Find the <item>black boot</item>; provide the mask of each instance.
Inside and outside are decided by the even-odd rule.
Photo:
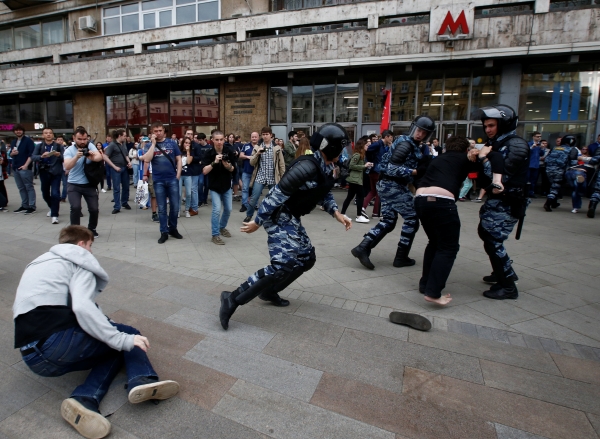
[[[590,218],[594,218],[595,216],[595,212],[598,202],[599,201],[591,200],[590,200],[588,209],[587,213],[587,217]]]
[[[554,208],[554,209],[559,207],[561,205],[559,204],[557,199],[554,199],[551,204],[551,207]]]
[[[269,295],[263,294],[261,294],[258,296],[261,300],[270,302],[275,306],[280,307],[284,307],[289,306],[290,302],[289,300],[283,299],[280,297],[278,293],[273,293]]]
[[[547,212],[552,212],[551,206],[552,202],[553,201],[549,198],[548,197],[543,207]]]
[[[367,268],[371,270],[375,268],[369,258],[373,244],[372,238],[365,237],[361,243],[356,247],[351,250],[353,256],[359,259],[360,263]]]
[[[405,246],[399,245],[397,249],[396,255],[393,262],[393,266],[396,267],[413,266],[416,262],[415,260],[408,257],[408,254],[410,250],[410,246]]]
[[[515,283],[512,276],[507,278],[503,276],[498,287],[493,286],[490,290],[484,291],[483,295],[488,298],[497,300],[512,299],[518,299],[518,291]]]
[[[239,306],[235,299],[239,293],[239,289],[232,292],[223,291],[221,294],[221,305],[219,313],[219,316],[222,327],[226,330],[228,329],[228,324],[231,317],[234,313],[238,306]]]

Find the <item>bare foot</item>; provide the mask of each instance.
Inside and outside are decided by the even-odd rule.
[[[499,194],[499,193],[503,192],[504,188],[502,182],[502,174],[493,173],[493,177],[492,182],[493,182],[494,188],[492,192],[495,194]]]
[[[449,303],[452,299],[450,294],[447,294],[437,299],[426,296],[424,296],[424,299],[429,302],[438,304],[443,306]]]

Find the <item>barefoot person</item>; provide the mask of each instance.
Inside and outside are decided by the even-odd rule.
[[[311,137],[311,145],[315,151],[314,155],[305,155],[295,160],[287,171],[264,199],[254,221],[244,222],[241,232],[252,233],[263,225],[268,235],[268,246],[271,260],[269,265],[253,274],[233,292],[224,291],[221,295],[220,321],[223,328],[227,330],[230,319],[239,305],[244,305],[256,297],[272,303],[276,306],[289,306],[289,301],[282,298],[277,294],[314,266],[316,259],[315,250],[301,222],[301,217],[311,212],[316,206],[322,200],[324,209],[348,230],[352,227],[350,219],[341,214],[331,192],[334,184],[333,173],[334,166],[343,149],[349,142],[346,132],[339,124],[325,124]]]
[[[45,377],[57,377],[70,372],[91,369],[84,383],[75,388],[71,396],[62,402],[61,411],[63,418],[83,436],[91,439],[102,438],[110,433],[111,423],[99,413],[99,406],[111,383],[124,363],[128,379],[128,398],[131,403],[170,398],[178,393],[179,385],[174,381],[160,381],[146,354],[150,346],[148,339],[140,334],[135,328],[110,321],[102,312],[95,302],[95,297],[106,287],[109,277],[91,252],[94,236],[92,231],[82,226],[70,225],[60,232],[59,243],[28,265],[19,283],[13,308],[15,327],[15,348],[19,348],[24,362],[35,374]]]
[[[479,151],[475,148],[468,152],[469,142],[466,138],[459,136],[452,136],[445,143],[446,151],[431,162],[424,176],[420,179],[414,203],[417,215],[429,240],[424,254],[422,276],[419,282],[419,291],[424,294],[426,301],[446,306],[452,299],[449,293],[443,296],[440,292],[444,289],[459,248],[460,229],[461,225],[456,205],[461,185],[468,173],[477,171],[479,167],[477,160]]]

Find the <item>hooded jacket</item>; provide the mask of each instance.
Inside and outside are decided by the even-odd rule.
[[[15,320],[39,307],[70,307],[80,327],[89,335],[105,343],[112,348],[119,351],[129,351],[133,349],[134,335],[120,332],[113,326],[95,303],[95,298],[107,285],[109,277],[92,253],[79,246],[71,244],[58,244],[32,262],[26,267],[18,287],[13,308],[16,332],[19,326]],[[15,339],[19,339],[19,334],[15,333]]]

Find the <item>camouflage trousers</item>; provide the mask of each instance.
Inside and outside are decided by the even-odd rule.
[[[550,183],[550,189],[549,193],[547,197],[550,200],[556,200],[559,196],[561,190],[562,184],[564,177],[564,170],[560,169],[552,168],[546,168],[546,174]]]
[[[414,199],[413,195],[406,185],[402,185],[396,182],[387,180],[380,180],[377,184],[377,190],[381,200],[381,211],[382,217],[381,221],[366,234],[364,238],[370,238],[373,242],[372,247],[374,247],[389,233],[394,230],[399,214],[404,220],[400,237],[399,246],[411,247],[415,235],[419,228],[419,221],[414,208]]]
[[[478,233],[484,244],[484,248],[489,257],[494,271],[500,268],[503,272],[505,277],[509,277],[515,274],[509,257],[503,244],[510,234],[517,223],[519,219],[512,216],[510,206],[501,199],[488,199],[482,206],[479,213],[480,217],[480,222],[478,228]]]
[[[598,176],[594,187],[594,191],[590,198],[590,201],[600,202],[600,176]]]
[[[304,272],[309,270],[313,266],[316,259],[315,254],[315,250],[300,220],[286,213],[282,213],[279,217],[277,221],[269,220],[265,221],[263,225],[268,235],[267,239],[268,247],[271,263],[265,267],[250,275],[242,289],[245,289],[256,282],[261,278],[267,275],[275,275],[276,272],[281,271],[291,272],[295,270]]]

